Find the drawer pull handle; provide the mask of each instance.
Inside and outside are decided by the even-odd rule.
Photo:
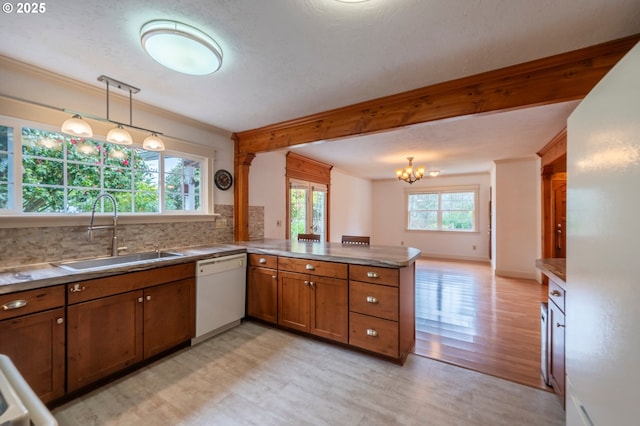
[[[379,274],[375,272],[367,272],[367,277],[372,278],[379,278]]]
[[[315,270],[315,269],[314,265],[310,264],[307,264],[305,267],[306,270]]]
[[[81,286],[78,284],[74,284],[73,286],[69,288],[69,291],[72,292],[81,292],[85,290],[86,288],[85,286]]]
[[[552,290],[550,293],[550,295],[554,297],[558,297],[562,296],[562,293],[560,291],[556,290]]]
[[[264,258],[260,258],[259,261],[260,264],[266,264],[267,262],[268,261]]]
[[[20,299],[8,303],[3,305],[2,306],[2,310],[6,311],[20,308],[26,306],[28,302],[26,300]]]
[[[560,327],[564,328],[566,326],[563,324],[558,323],[557,322],[556,327],[560,328]]]
[[[376,297],[372,296],[367,296],[366,299],[367,303],[377,304],[378,303],[378,299]]]
[[[57,318],[56,323],[58,324],[62,324],[64,323],[64,319],[62,318]]]
[[[367,336],[376,337],[378,336],[378,332],[376,330],[372,329],[367,329]]]

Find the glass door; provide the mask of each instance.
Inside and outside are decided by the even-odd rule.
[[[327,209],[327,186],[320,184],[304,181],[291,179],[289,187],[289,202],[290,208],[289,215],[290,221],[289,238],[295,241],[300,233],[312,233],[321,235],[321,241],[325,241]]]

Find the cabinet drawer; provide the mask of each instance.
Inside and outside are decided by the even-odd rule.
[[[49,287],[0,295],[0,320],[12,318],[23,315],[46,310],[53,308],[64,306],[65,300],[65,293],[64,286],[60,285],[59,286]]]
[[[342,279],[347,279],[348,275],[348,265],[346,264],[322,261],[306,259],[302,259],[283,257],[278,257],[278,269],[288,271],[324,276]]]
[[[107,277],[67,284],[68,304],[73,304],[99,298],[140,289],[152,286],[180,280],[190,278],[195,276],[195,264],[192,262],[142,271],[128,273]]]
[[[349,344],[361,348],[392,357],[397,358],[399,353],[399,341],[398,322],[387,320],[351,312],[349,316]]]
[[[352,280],[386,285],[398,287],[399,279],[399,269],[366,266],[360,265],[351,265],[349,269],[349,278]]]
[[[561,310],[564,314],[565,308],[565,292],[563,288],[553,281],[549,279],[549,287],[548,285],[549,293],[549,300],[552,300]]]
[[[393,287],[384,286],[373,284],[350,281],[350,296],[349,301],[350,307],[350,311],[396,321],[398,320],[398,289]]]
[[[257,266],[269,268],[276,269],[278,265],[278,257],[274,255],[250,254],[248,256],[248,264],[252,266]]]

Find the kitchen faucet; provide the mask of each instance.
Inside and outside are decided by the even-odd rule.
[[[118,256],[117,224],[117,202],[115,198],[111,195],[107,193],[103,193],[97,196],[93,204],[90,223],[87,229],[87,241],[89,242],[93,241],[93,230],[98,229],[112,229],[112,239],[111,256]],[[108,198],[112,203],[114,207],[113,220],[113,225],[101,225],[93,226],[95,213],[98,201],[104,197]]]

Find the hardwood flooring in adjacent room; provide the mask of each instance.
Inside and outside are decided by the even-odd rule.
[[[416,339],[415,354],[439,360],[544,390],[551,390],[544,383],[541,374],[541,357],[540,302],[546,300],[547,288],[533,280],[501,278],[494,275],[489,264],[420,259],[416,265]]]
[[[55,416],[61,426],[122,425],[208,425],[329,425],[333,426],[418,425],[448,426],[503,425],[564,425],[564,413],[554,394],[411,354],[403,367],[361,353],[247,321],[221,335],[179,352],[53,410]]]

